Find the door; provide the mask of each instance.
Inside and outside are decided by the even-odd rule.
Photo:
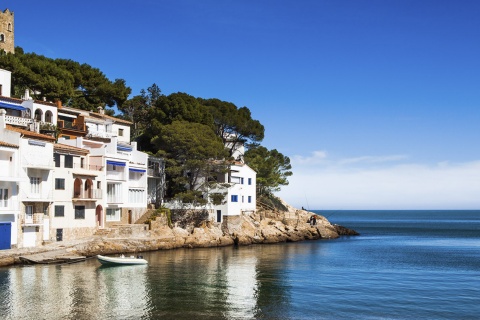
[[[25,223],[28,224],[32,224],[33,222],[33,206],[31,205],[27,205],[25,208]]]
[[[63,241],[63,229],[56,229],[56,241]]]
[[[36,227],[24,227],[23,242],[23,247],[35,247],[36,241]]]
[[[217,222],[221,222],[221,210],[217,210]]]
[[[0,225],[0,250],[9,249],[11,249],[11,223],[9,222],[1,222]]]

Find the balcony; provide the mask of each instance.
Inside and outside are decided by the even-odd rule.
[[[44,170],[52,170],[55,168],[55,164],[53,160],[53,159],[41,157],[29,157],[23,156],[22,159],[22,165],[27,168],[30,168]]]
[[[99,199],[102,199],[102,193],[103,195],[102,189],[92,189],[88,190],[82,190],[74,192],[73,199],[71,200],[76,201],[95,201]]]
[[[6,123],[15,126],[20,126],[27,127],[31,124],[33,123],[33,119],[20,117],[8,115],[6,115],[5,118]]]
[[[107,180],[113,180],[122,181],[126,181],[126,174],[123,172],[110,170],[108,171],[106,176]]]
[[[44,213],[34,213],[32,214],[24,214],[21,219],[21,225],[26,226],[36,226],[43,225],[44,215]]]
[[[46,191],[32,192],[28,192],[22,191],[21,194],[21,198],[23,202],[49,202],[53,201],[53,191],[45,192]]]
[[[89,127],[88,136],[88,137],[99,138],[111,138],[113,137],[113,133],[110,131],[101,131],[93,130],[90,128]]]

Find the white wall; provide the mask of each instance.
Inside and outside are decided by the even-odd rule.
[[[0,69],[0,85],[2,86],[2,90],[1,95],[6,97],[10,97],[11,95],[11,72],[3,69]]]

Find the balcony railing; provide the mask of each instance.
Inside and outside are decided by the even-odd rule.
[[[107,175],[106,176],[107,180],[115,180],[124,181],[126,180],[126,176],[124,172],[112,171],[107,171]]]
[[[89,189],[91,190],[86,189],[88,190],[83,190],[74,192],[73,199],[81,200],[92,199],[102,199],[102,189]]]
[[[58,120],[57,125],[58,123],[58,128],[63,129],[71,129],[81,131],[86,131],[86,128],[85,124],[76,124],[71,122],[67,122],[63,120]]]
[[[76,169],[81,169],[95,171],[101,171],[103,170],[103,166],[93,165],[87,165],[83,164],[83,165],[76,163],[72,166]]]
[[[39,225],[43,224],[44,217],[44,213],[34,213],[32,214],[24,214],[22,218],[21,224],[24,225]]]
[[[16,126],[28,126],[33,123],[33,119],[27,118],[18,117],[9,115],[6,115],[5,118],[6,123],[9,124]]]
[[[111,131],[110,132],[100,131],[93,130],[90,128],[89,127],[88,136],[92,137],[103,138],[109,138],[113,137],[113,135]]]

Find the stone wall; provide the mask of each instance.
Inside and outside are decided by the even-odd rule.
[[[0,48],[8,52],[14,53],[14,13],[7,9],[0,13],[0,34],[3,35],[3,41],[0,41]]]

